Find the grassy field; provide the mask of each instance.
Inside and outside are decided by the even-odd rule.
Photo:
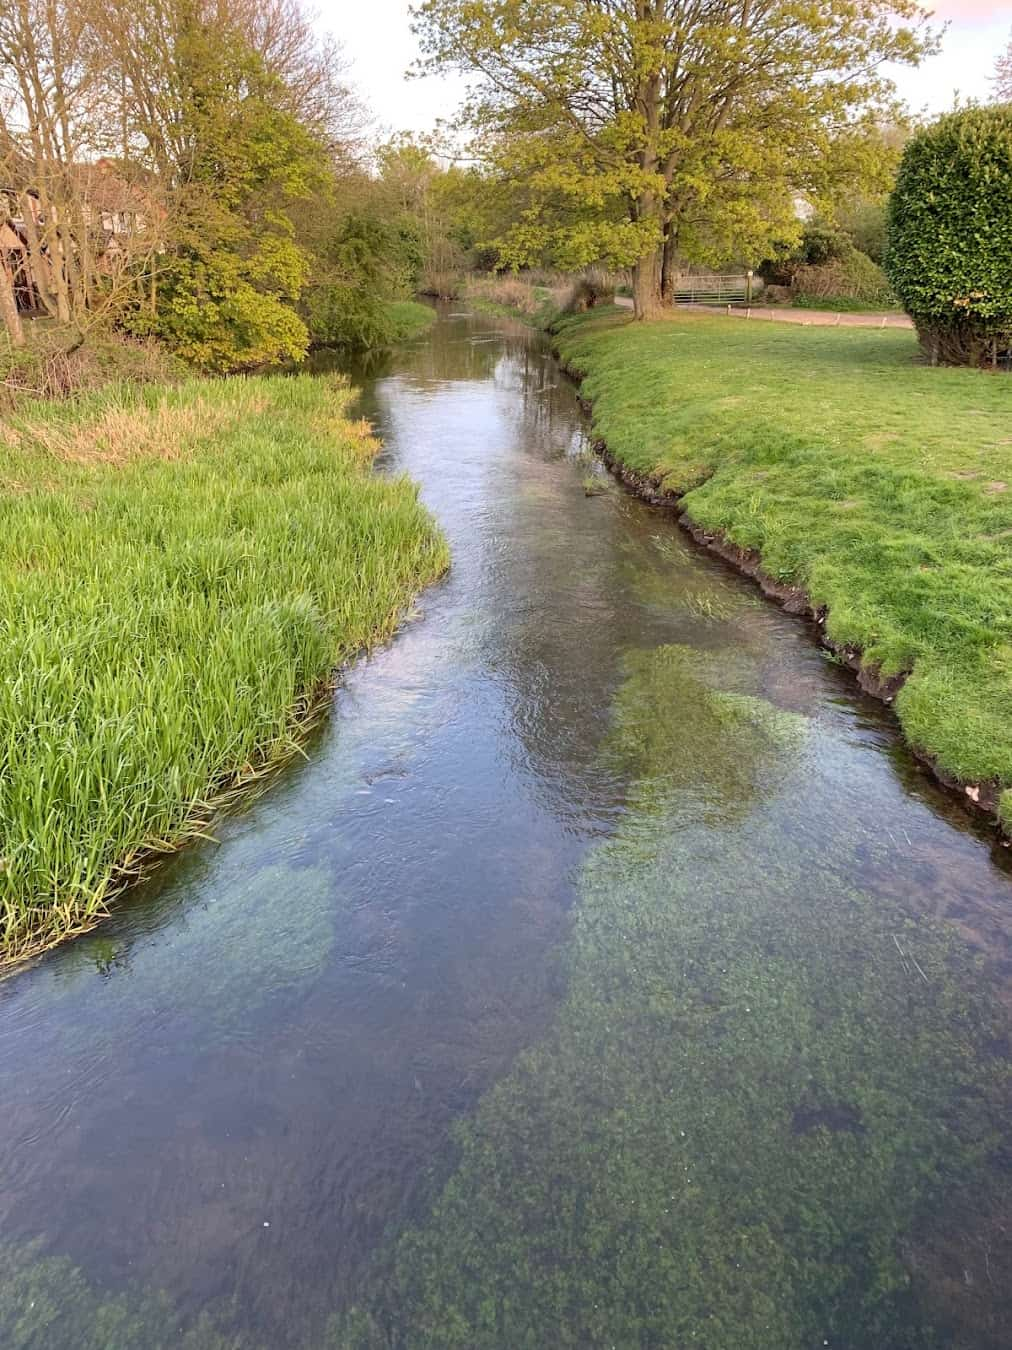
[[[614,313],[564,321],[557,340],[565,362],[585,375],[583,391],[593,401],[595,428],[621,463],[681,495],[693,520],[760,554],[768,574],[806,589],[815,604],[828,607],[827,633],[835,643],[862,649],[866,661],[886,675],[907,674],[895,705],[908,740],[964,783],[1012,787],[1012,383],[1005,375],[923,366],[912,332],[741,324],[695,314],[639,326]],[[1012,793],[1005,791],[1001,807],[1006,826],[1012,821]]]
[[[371,474],[375,444],[364,425],[344,415],[350,392],[336,381],[298,377],[203,382],[97,394],[72,403],[30,405],[0,426],[0,964],[90,924],[147,849],[170,847],[200,827],[209,799],[236,786],[288,752],[301,722],[332,672],[347,656],[390,635],[415,591],[447,567],[446,548],[408,481]]]

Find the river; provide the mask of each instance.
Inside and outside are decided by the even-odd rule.
[[[0,1342],[23,1348],[415,1346],[703,1346],[713,1350],[1009,1344],[1008,1136],[1003,1136],[1012,889],[1007,853],[926,776],[899,742],[893,719],[820,650],[810,629],[690,542],[667,511],[636,501],[599,469],[575,393],[534,334],[509,320],[444,311],[427,337],[353,373],[385,447],[379,471],[410,474],[448,537],[454,564],[389,646],[349,669],[304,758],[133,891],[105,925],[0,984]]]

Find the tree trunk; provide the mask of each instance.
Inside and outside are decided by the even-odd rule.
[[[52,270],[49,259],[43,254],[42,241],[36,224],[32,201],[26,191],[21,194],[20,201],[28,245],[28,268],[38,297],[50,317],[56,317],[57,313],[56,301],[50,283]]]
[[[0,313],[11,344],[15,347],[23,347],[25,343],[24,331],[17,305],[11,276],[8,272],[6,264],[0,259]]]
[[[662,256],[661,273],[661,290],[662,300],[665,306],[671,306],[675,304],[674,298],[678,273],[677,239],[672,223],[668,222],[665,226],[665,233]]]
[[[635,317],[639,320],[656,318],[663,312],[661,289],[661,258],[659,249],[654,250],[640,258],[633,270],[633,296]]]

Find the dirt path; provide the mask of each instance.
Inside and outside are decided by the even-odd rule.
[[[805,326],[838,326],[913,329],[913,323],[905,314],[892,312],[869,312],[847,313],[820,310],[773,307],[714,306],[688,303],[679,305],[677,309],[714,315],[723,315],[754,321],[795,323]],[[626,297],[616,297],[616,304],[632,309],[632,300]]]

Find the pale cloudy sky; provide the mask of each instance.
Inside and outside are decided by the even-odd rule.
[[[381,127],[390,130],[430,130],[437,118],[453,115],[462,85],[451,79],[404,80],[404,72],[415,56],[415,42],[409,29],[409,0],[317,0],[320,10],[319,25],[339,39],[352,63],[352,76]],[[964,98],[988,98],[995,55],[1007,44],[1012,26],[1012,0],[940,0],[925,6],[950,23],[941,54],[914,71],[899,67],[894,77],[902,95],[913,108],[939,112],[951,108],[956,90]]]

